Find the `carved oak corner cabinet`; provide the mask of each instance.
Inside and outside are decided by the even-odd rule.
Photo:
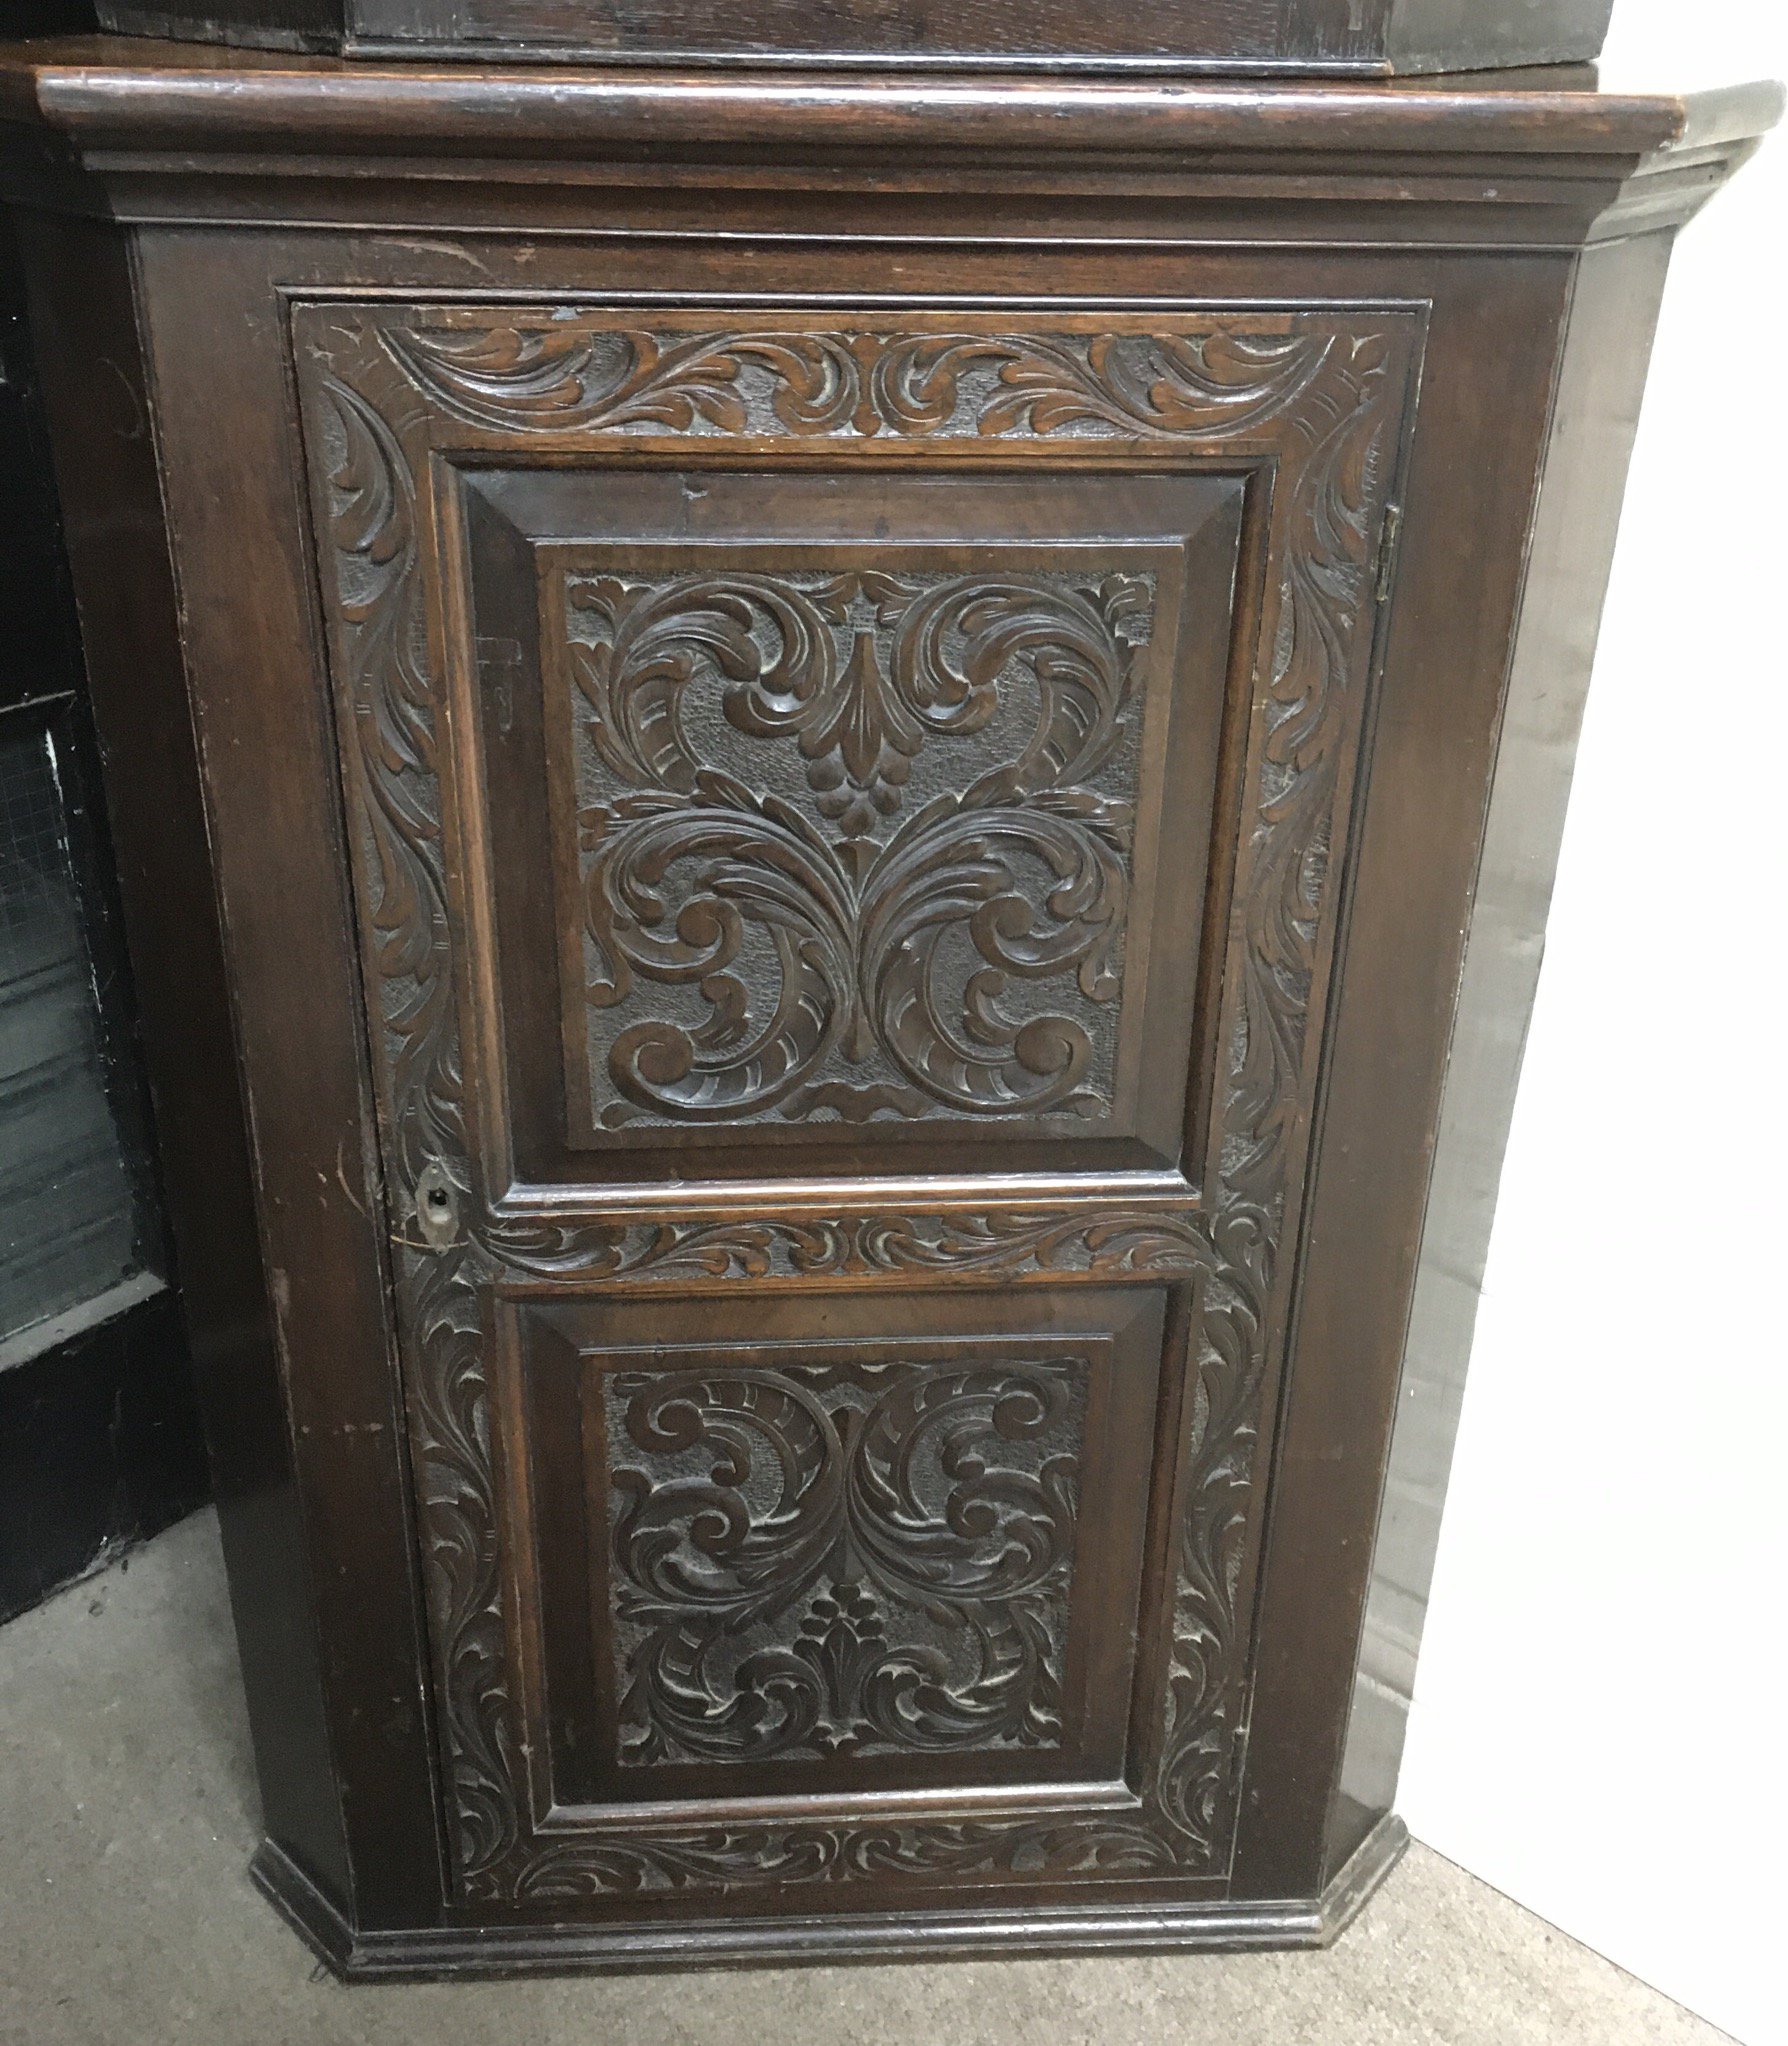
[[[1447,1439],[1542,906],[1669,240],[1779,112],[1770,88],[1693,101],[1599,96],[1590,80],[1272,86],[425,68],[95,38],[0,57],[0,98],[109,775],[188,1307],[206,1395],[267,1821],[261,1883],[325,1956],[349,1974],[1327,1940],[1396,1857],[1393,1785]]]

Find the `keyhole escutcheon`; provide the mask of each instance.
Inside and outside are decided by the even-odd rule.
[[[452,1244],[458,1235],[459,1207],[457,1191],[444,1166],[437,1161],[428,1165],[419,1176],[415,1192],[415,1213],[422,1237],[431,1248],[442,1249]]]

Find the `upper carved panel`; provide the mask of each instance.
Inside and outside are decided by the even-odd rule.
[[[591,1095],[599,1124],[838,1120],[1110,1114],[1135,824],[1142,650],[1151,636],[1156,581],[1146,574],[1007,569],[924,572],[902,548],[899,567],[839,564],[766,572],[564,574],[561,605],[569,660]]]
[[[616,1663],[620,1765],[974,1752],[1059,1746],[1065,1645],[1086,1396],[1086,1365],[1066,1362],[961,1367],[913,1362],[609,1373],[605,1379],[610,1463],[610,1647]]]

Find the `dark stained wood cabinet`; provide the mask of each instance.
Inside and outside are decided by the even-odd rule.
[[[1523,736],[1535,702],[1580,704],[1669,238],[1780,110],[1768,88],[1688,104],[1549,86],[958,85],[383,68],[95,40],[0,59],[0,82],[188,1276],[267,1811],[261,1881],[326,1956],[349,1973],[1326,1940],[1394,1860],[1397,1705],[1369,1680],[1374,1549],[1445,1082],[1496,1138],[1508,1097],[1449,1059],[1464,946],[1530,938],[1475,889],[1487,829],[1551,863],[1563,797]]]
[[[950,8],[929,0],[599,0],[95,0],[100,25],[129,33],[188,36],[250,46],[488,61],[519,56],[589,62],[862,66],[1133,69],[1182,73],[1383,75],[1561,63],[1597,57],[1608,27],[1613,0],[1132,0],[1102,7],[1084,0],[965,0]]]

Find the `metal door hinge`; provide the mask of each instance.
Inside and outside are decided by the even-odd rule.
[[[439,1250],[451,1247],[458,1238],[460,1219],[459,1193],[443,1164],[435,1160],[418,1175],[414,1197],[415,1216],[421,1236],[429,1247]]]
[[[1394,501],[1386,506],[1380,534],[1374,589],[1376,603],[1383,606],[1389,599],[1395,574],[1403,517],[1403,507]]]

